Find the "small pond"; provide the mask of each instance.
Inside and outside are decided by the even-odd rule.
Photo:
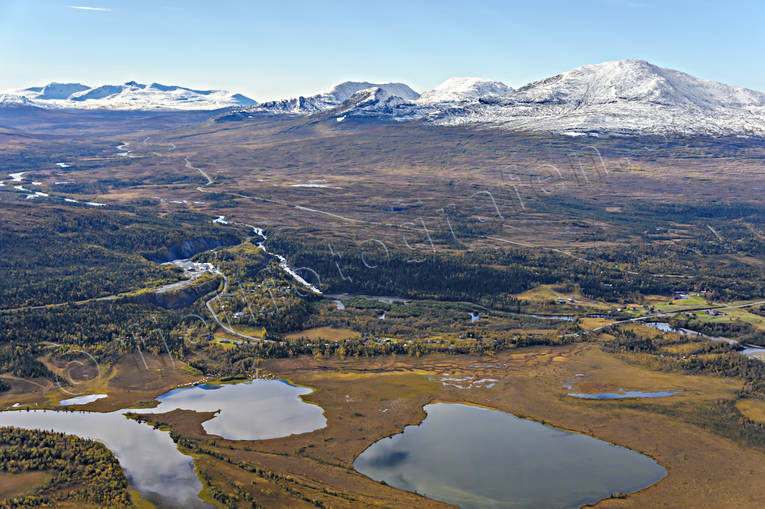
[[[59,406],[84,405],[98,400],[99,399],[105,398],[109,395],[103,394],[90,394],[88,395],[78,396],[63,400],[59,402]]]
[[[622,391],[614,393],[598,393],[594,394],[582,393],[568,393],[567,396],[583,399],[616,399],[639,398],[658,398],[674,396],[680,393],[682,391],[662,391],[652,392],[630,391]]]

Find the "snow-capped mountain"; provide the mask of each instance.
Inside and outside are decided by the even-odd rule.
[[[403,83],[393,83],[375,84],[367,82],[359,82],[347,81],[339,84],[329,90],[321,92],[315,95],[306,97],[302,96],[294,98],[265,102],[247,110],[251,113],[265,113],[280,114],[303,115],[321,112],[337,107],[360,91],[372,89],[379,89],[386,98],[398,97],[406,101],[412,101],[420,95]]]
[[[501,82],[483,78],[459,77],[455,77],[447,80],[442,83],[433,90],[427,91],[420,95],[416,102],[422,105],[431,105],[440,103],[474,101],[483,98],[493,96],[505,96],[514,90]]]
[[[705,134],[712,135],[745,134],[765,136],[765,94],[708,80],[703,80],[675,70],[662,68],[641,60],[622,60],[580,67],[558,75],[531,83],[515,90],[500,82],[478,78],[452,78],[418,97],[410,88],[400,84],[376,85],[349,81],[316,96],[269,102],[246,110],[276,114],[309,115],[321,112],[341,118],[363,117],[399,121],[421,120],[436,125],[466,125],[570,134],[612,133],[617,134],[651,133]]]
[[[341,104],[327,111],[327,113],[340,119],[348,117],[367,118],[392,119],[397,121],[412,120],[422,116],[420,109],[411,99],[400,96],[394,91],[380,87],[374,87],[358,91]]]
[[[440,125],[481,125],[526,130],[570,133],[607,132],[628,134],[636,132],[702,134],[765,134],[765,93],[700,79],[678,71],[659,67],[641,60],[624,60],[580,67],[552,77],[531,83],[502,98],[483,99],[432,114],[429,120]]]
[[[24,90],[27,92],[40,92],[36,97],[38,99],[45,100],[66,99],[73,94],[90,89],[86,86],[78,83],[59,83],[53,82],[43,87],[35,87]]]
[[[580,67],[524,86],[515,90],[500,82],[481,78],[452,78],[421,95],[402,83],[344,82],[330,89],[311,96],[258,103],[244,96],[218,90],[200,90],[156,84],[144,85],[132,81],[121,85],[105,85],[93,88],[77,83],[56,83],[21,90],[0,92],[0,107],[24,107],[145,110],[203,110],[237,107],[217,119],[223,121],[273,116],[300,116],[317,115],[317,121],[334,117],[340,122],[356,117],[401,122],[416,120],[435,125],[461,125],[570,134],[574,135],[609,133],[619,134],[658,133],[765,136],[765,93],[696,78],[679,71],[659,67],[642,60],[622,60]]]
[[[116,110],[208,110],[236,106],[245,106],[256,105],[255,101],[240,94],[233,94],[223,90],[197,90],[176,86],[170,86],[154,83],[147,85],[131,81],[121,85],[105,85],[93,88],[77,83],[51,83],[43,87],[33,87],[21,90],[0,92],[0,105],[24,104],[47,108],[111,109]]]

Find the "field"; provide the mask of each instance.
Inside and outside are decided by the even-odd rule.
[[[422,406],[433,401],[464,402],[495,408],[619,444],[653,456],[669,471],[669,476],[654,486],[629,497],[602,502],[599,507],[652,507],[659,506],[740,507],[755,504],[764,494],[758,491],[757,478],[764,474],[765,447],[751,448],[729,438],[721,437],[687,421],[694,416],[712,421],[719,417],[706,414],[703,409],[718,399],[732,399],[741,387],[740,380],[657,372],[614,358],[593,346],[577,345],[557,348],[536,347],[490,356],[457,356],[432,355],[421,359],[402,357],[379,359],[317,360],[305,357],[264,362],[263,370],[316,389],[304,399],[321,405],[329,422],[328,428],[303,435],[254,443],[209,439],[189,422],[195,415],[157,416],[157,420],[177,428],[199,448],[209,451],[199,468],[217,473],[218,486],[231,490],[229,482],[247,479],[248,471],[231,465],[231,461],[266,470],[271,483],[257,478],[254,485],[244,485],[256,500],[272,500],[274,505],[295,503],[296,498],[307,497],[337,507],[403,505],[441,506],[440,504],[382,486],[353,471],[351,464],[356,455],[377,439],[401,431],[405,425],[416,424],[424,417]],[[583,379],[573,389],[586,392],[623,389],[648,391],[681,390],[678,396],[656,400],[585,401],[567,397],[567,384],[578,377]],[[459,389],[440,378],[470,378],[477,380],[489,378],[500,380],[491,389],[479,385]],[[698,491],[705,492],[705,503],[698,505]],[[741,482],[751,483],[751,490],[739,490]]]
[[[741,345],[765,344],[765,235],[765,208],[755,182],[762,174],[763,145],[759,139],[572,137],[496,131],[297,118],[240,120],[190,113],[158,118],[93,112],[74,120],[64,113],[49,112],[39,118],[16,118],[29,135],[0,146],[0,221],[0,268],[8,275],[0,284],[0,408],[55,408],[63,398],[98,392],[109,397],[72,409],[104,412],[132,406],[153,407],[156,395],[198,382],[231,382],[255,376],[283,378],[315,390],[303,399],[322,406],[329,426],[314,432],[265,441],[232,441],[205,435],[201,423],[212,414],[178,411],[151,417],[156,426],[173,430],[179,449],[193,456],[205,499],[222,507],[443,507],[441,503],[373,481],[352,469],[353,459],[374,442],[424,418],[423,405],[434,402],[462,402],[498,409],[650,454],[668,470],[668,477],[640,492],[601,501],[597,507],[756,507],[765,497],[765,365],[740,354]],[[0,475],[0,499],[44,485],[45,472]],[[654,399],[584,400],[566,394],[629,391],[681,391],[675,396]],[[209,270],[194,283],[164,295],[156,288],[189,277],[168,262],[179,258]],[[23,183],[48,194],[28,199],[5,175],[24,171]],[[698,336],[658,330],[635,319],[704,333]],[[152,507],[131,489],[130,498],[137,507]]]
[[[31,493],[34,489],[43,485],[50,480],[51,475],[44,471],[31,471],[20,473],[6,473],[0,474],[0,499],[5,499],[27,495]]]

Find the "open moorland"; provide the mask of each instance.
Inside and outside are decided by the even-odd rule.
[[[0,123],[17,125],[0,133],[0,409],[52,409],[68,398],[97,393],[109,396],[67,408],[101,412],[138,407],[142,421],[168,432],[181,452],[192,457],[203,500],[221,507],[445,507],[444,503],[370,479],[353,468],[355,458],[372,444],[426,418],[423,406],[436,402],[463,403],[500,410],[632,449],[654,458],[668,473],[661,481],[631,494],[613,493],[596,507],[756,507],[765,495],[765,361],[765,209],[762,202],[765,144],[758,138],[574,137],[348,120],[321,117],[233,119],[213,114],[48,113],[19,117],[3,109]],[[265,440],[229,440],[204,431],[215,413],[186,410],[152,413],[158,395],[195,384],[239,382],[253,378],[283,379],[314,390],[301,400],[322,407],[326,428]],[[79,493],[81,471],[73,467],[73,481],[58,478],[50,464],[10,469],[13,458],[0,448],[0,495],[8,504],[47,499],[64,506],[98,502]],[[153,507],[129,481],[108,470],[125,506]],[[572,396],[634,392],[675,392],[671,397],[602,399]],[[67,444],[96,452],[105,465],[115,461],[92,442]]]

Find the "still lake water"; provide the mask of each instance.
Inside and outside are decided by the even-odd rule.
[[[406,426],[404,432],[378,441],[362,453],[353,463],[356,470],[378,481],[384,481],[389,485],[466,508],[577,508],[583,504],[596,502],[613,494],[633,492],[657,482],[666,475],[666,470],[654,460],[637,452],[587,436],[557,429],[500,411],[459,404],[438,403],[425,406],[427,417],[419,426]]]
[[[326,419],[320,406],[306,403],[299,397],[313,392],[310,388],[295,386],[283,380],[271,380],[258,379],[240,383],[215,385],[200,385],[172,390],[158,397],[159,405],[151,409],[134,410],[135,413],[164,413],[178,408],[203,412],[220,410],[219,414],[202,424],[207,433],[233,440],[264,440],[309,432],[326,426]]]
[[[159,406],[151,409],[121,410],[109,413],[17,410],[0,412],[0,426],[8,426],[62,432],[102,442],[114,453],[129,480],[146,499],[166,507],[181,507],[192,509],[212,507],[197,498],[202,486],[193,469],[192,458],[181,453],[167,433],[125,417],[124,412],[145,413],[161,413],[177,409],[221,412],[203,425],[208,433],[236,440],[256,440],[273,438],[308,432],[325,427],[326,423],[321,407],[303,402],[300,396],[312,392],[309,388],[295,386],[281,380],[265,380],[259,379],[243,383],[219,385],[202,385],[176,389],[158,397]]]

